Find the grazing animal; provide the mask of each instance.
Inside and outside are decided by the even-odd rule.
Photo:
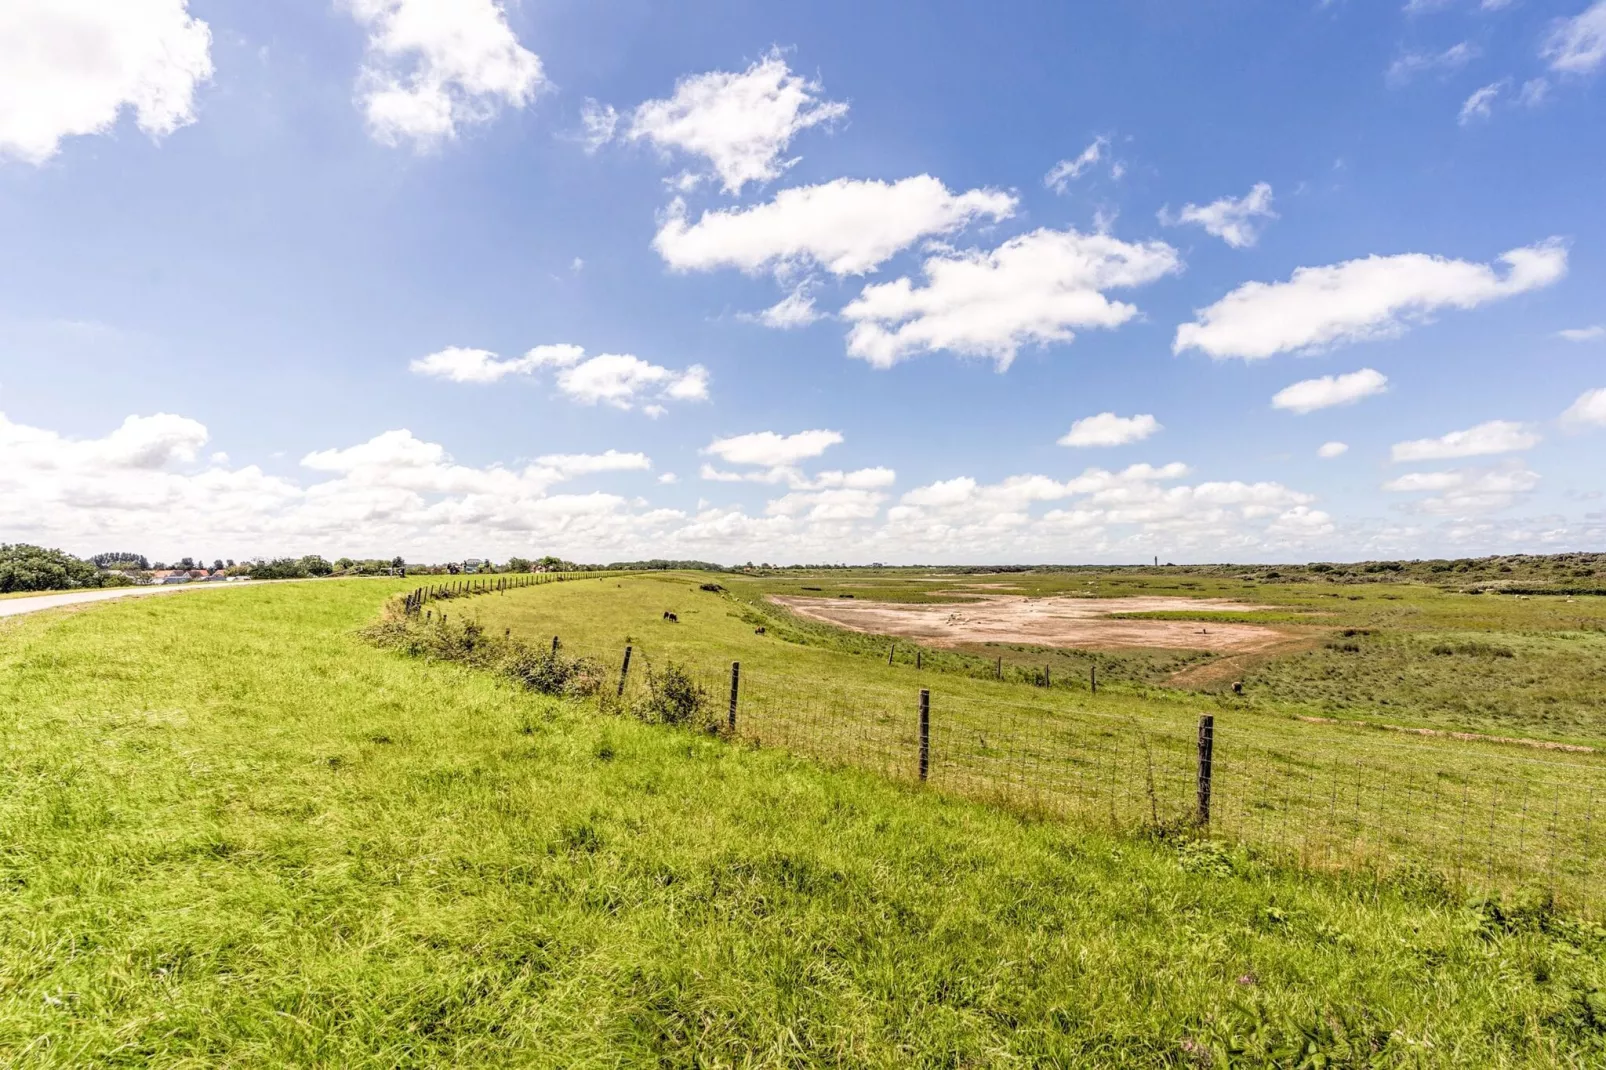
[[[1242,681],[1235,681],[1232,686],[1234,694],[1242,695],[1244,691],[1244,686]]]
[[[663,614],[663,619],[672,622],[678,622],[678,617],[674,612],[665,611]]]
[[[760,635],[766,634],[766,629],[762,626],[755,628],[755,634]]]

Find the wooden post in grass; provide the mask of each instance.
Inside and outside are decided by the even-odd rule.
[[[740,672],[740,662],[733,662],[731,667],[729,707],[728,712],[728,726],[730,733],[734,735],[736,730]]]
[[[1097,695],[1097,686],[1098,688],[1096,669],[1096,662],[1090,666],[1090,688],[1093,695]]]
[[[556,655],[559,649],[559,636],[554,635],[552,641],[552,654]]]
[[[1044,684],[1045,688],[1051,687],[1051,670],[1050,666],[1046,664],[1045,667]]]
[[[1201,828],[1208,829],[1210,822],[1213,769],[1213,715],[1201,715],[1198,731],[1197,800],[1196,824]]]
[[[928,779],[930,747],[930,694],[928,689],[921,689],[919,701],[919,749],[918,770],[919,780],[923,782]]]
[[[625,686],[631,658],[632,647],[628,645],[624,649],[624,654],[617,692],[617,697],[622,697]]]
[[[922,668],[922,660],[923,652],[917,647],[916,662],[916,669],[919,670]]]
[[[896,647],[895,640],[889,648],[887,663],[889,667],[893,664],[893,657]]]

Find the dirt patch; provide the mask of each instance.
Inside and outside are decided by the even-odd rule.
[[[1134,648],[1212,651],[1237,654],[1268,651],[1291,642],[1290,633],[1263,625],[1191,621],[1111,619],[1114,613],[1190,611],[1257,612],[1265,607],[1220,600],[1173,597],[1090,598],[1057,596],[1036,598],[993,595],[972,602],[921,604],[841,600],[771,595],[771,600],[804,617],[860,632],[904,636],[938,648],[990,643],[1023,643],[1035,645],[1104,649]]]

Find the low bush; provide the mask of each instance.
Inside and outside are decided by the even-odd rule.
[[[631,705],[628,713],[647,723],[675,725],[716,734],[721,726],[711,710],[708,693],[685,668],[674,662],[669,662],[660,670],[647,669],[648,690],[645,696]]]

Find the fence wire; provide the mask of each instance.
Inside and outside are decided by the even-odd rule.
[[[736,681],[734,729],[730,729],[732,667],[690,667],[706,714],[739,739],[973,799],[1122,831],[1206,836],[1273,860],[1320,870],[1346,870],[1431,881],[1470,896],[1536,892],[1586,916],[1599,917],[1606,909],[1606,760],[1595,754],[1563,759],[1512,754],[1510,746],[1457,742],[1456,761],[1449,761],[1441,738],[1385,735],[1375,728],[1259,719],[1253,724],[1216,721],[1210,758],[1208,820],[1202,821],[1199,725],[1168,711],[1140,714],[1101,708],[1097,697],[1045,690],[1040,703],[967,693],[944,697],[940,673],[930,677],[928,727],[922,748],[919,689],[909,687],[906,669],[891,669],[898,679],[841,681],[743,666]],[[596,658],[613,673],[605,687],[627,706],[647,698],[653,665],[637,650],[627,672],[620,652]],[[478,588],[459,580],[456,594],[502,589],[493,581]],[[558,582],[583,575],[549,574],[532,582]]]

